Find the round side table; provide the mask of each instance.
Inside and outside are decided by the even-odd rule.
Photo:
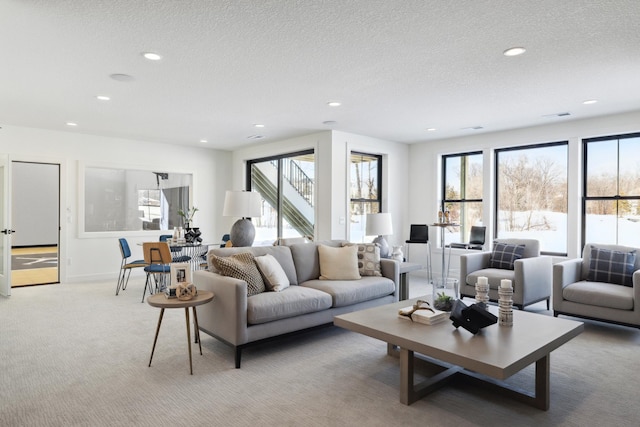
[[[185,308],[187,337],[189,353],[189,363],[191,376],[193,374],[192,363],[192,354],[190,336],[189,307],[192,307],[194,322],[196,339],[199,345],[200,353],[202,356],[202,351],[200,339],[196,308],[197,306],[205,304],[213,300],[214,294],[209,291],[198,291],[197,296],[189,300],[182,301],[176,298],[168,298],[162,293],[157,293],[148,297],[147,300],[148,304],[161,309],[155,335],[149,363],[150,368],[165,308],[166,309],[179,308]]]

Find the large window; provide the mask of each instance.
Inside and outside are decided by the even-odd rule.
[[[483,157],[481,152],[447,155],[443,156],[442,203],[440,207],[443,211],[449,211],[450,222],[460,223],[460,228],[452,228],[450,233],[445,233],[445,245],[454,242],[468,242],[471,225],[482,225],[483,165]]]
[[[350,241],[357,242],[361,242],[365,241],[366,222],[366,214],[381,212],[381,196],[382,156],[377,155],[352,152],[350,158],[350,226],[349,235]]]
[[[640,134],[587,139],[583,141],[584,147],[583,230],[583,243],[599,243],[638,246],[638,237],[640,233]]]
[[[548,254],[567,255],[567,204],[568,142],[553,143],[496,150],[496,202],[497,206],[496,217],[496,238],[530,238],[539,240],[541,252]]]
[[[306,236],[312,239],[314,235],[315,214],[314,210],[315,196],[315,158],[313,150],[248,161],[248,175],[249,189],[260,193],[262,197],[262,217],[252,219],[256,228],[255,245],[270,245],[279,238],[301,237]]]
[[[193,180],[191,174],[168,172],[160,172],[88,166],[84,168],[84,190],[81,194],[83,232],[94,232],[154,230],[170,230],[184,224],[179,211],[187,211],[190,207],[190,193]]]

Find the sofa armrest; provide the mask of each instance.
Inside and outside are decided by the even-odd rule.
[[[514,271],[515,275],[514,292],[523,295],[523,302],[534,301],[551,297],[552,269],[552,261],[550,257],[546,256],[532,257],[519,259],[514,262]]]
[[[640,270],[636,270],[633,275],[632,277],[633,295],[634,302],[633,309],[635,312],[640,312]]]
[[[234,345],[240,345],[247,342],[247,285],[246,281],[220,275],[209,271],[200,270],[193,273],[193,280],[197,289],[211,291],[215,294],[212,302],[202,307],[198,312],[198,323],[200,328]]]
[[[583,258],[578,258],[560,262],[553,265],[553,302],[554,308],[558,308],[562,305],[563,296],[562,298],[563,288],[570,284],[581,280]]]
[[[464,254],[460,256],[460,286],[466,285],[466,279],[469,274],[475,271],[483,269],[488,268],[491,252],[479,252],[481,253]]]
[[[392,259],[381,258],[380,263],[382,276],[391,279],[394,283],[395,287],[394,296],[397,300],[399,297],[399,262]]]

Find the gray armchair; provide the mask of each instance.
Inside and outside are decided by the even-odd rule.
[[[617,245],[599,244],[586,244],[583,250],[582,258],[573,259],[558,263],[553,266],[553,302],[554,316],[561,314],[591,319],[640,328],[640,248]],[[603,280],[597,277],[590,277],[589,273],[592,257],[591,247],[601,249],[626,253],[635,251],[635,260],[632,267],[630,259],[627,278],[631,277],[631,281],[626,285]]]
[[[493,243],[518,244],[525,245],[522,258],[514,261],[514,270],[494,268],[490,268],[490,261],[492,252],[484,252],[460,255],[460,296],[475,298],[476,293],[475,286],[478,277],[483,276],[488,278],[490,301],[498,301],[498,288],[502,279],[511,279],[513,286],[513,304],[522,309],[528,305],[541,301],[546,300],[548,310],[550,306],[552,274],[552,263],[550,257],[540,256],[539,241],[532,239],[496,239]]]

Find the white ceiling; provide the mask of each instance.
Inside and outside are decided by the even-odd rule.
[[[13,125],[226,149],[332,129],[410,143],[617,113],[640,109],[640,0],[429,0],[162,0],[0,0],[0,125]],[[508,58],[501,53],[512,46],[525,46],[526,54]],[[163,55],[162,61],[150,62],[140,55],[149,50]],[[134,76],[132,82],[120,82],[108,77],[115,72]],[[340,100],[342,107],[328,107],[327,101]],[[96,101],[98,94],[110,95],[111,101]],[[569,117],[543,117],[568,111]],[[582,105],[587,99],[598,99],[595,105]],[[79,124],[73,129],[64,124],[70,121]],[[264,135],[260,140],[247,138],[253,135]],[[260,130],[252,126],[257,123],[266,125]]]

